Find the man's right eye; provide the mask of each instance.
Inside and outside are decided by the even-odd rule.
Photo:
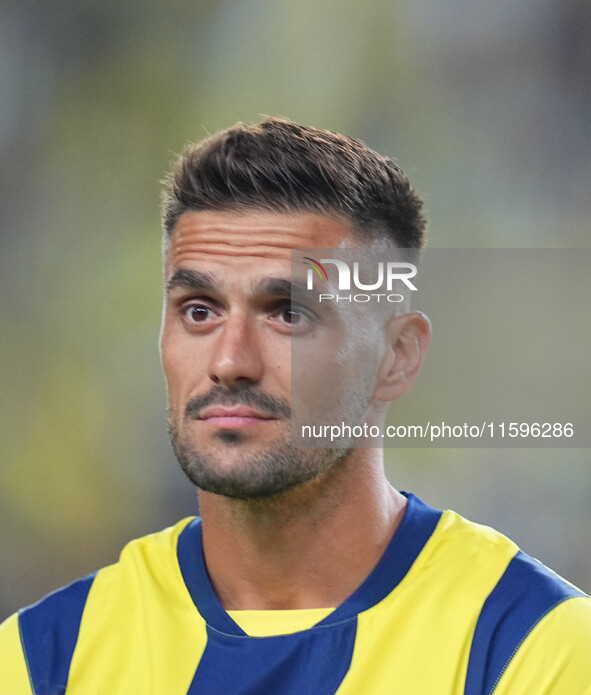
[[[202,304],[190,304],[192,305],[185,306],[182,313],[184,320],[190,324],[195,324],[202,323],[213,316],[213,312],[211,308]]]

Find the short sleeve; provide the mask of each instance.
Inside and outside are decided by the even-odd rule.
[[[491,695],[577,695],[591,695],[591,598],[583,596],[566,599],[553,609],[536,624],[521,644],[491,691]]]

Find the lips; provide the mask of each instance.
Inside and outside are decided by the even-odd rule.
[[[231,406],[225,406],[217,405],[205,408],[199,415],[197,419],[218,427],[231,428],[247,427],[275,420],[273,416],[262,413],[258,410],[241,405]]]

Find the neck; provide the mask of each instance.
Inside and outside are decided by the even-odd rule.
[[[222,605],[228,610],[253,609],[289,609],[331,607],[339,605],[365,580],[382,556],[404,513],[405,498],[393,489],[384,476],[381,450],[360,449],[354,451],[336,467],[322,477],[269,500],[243,502],[200,491],[201,510],[203,519],[203,545],[207,569]]]

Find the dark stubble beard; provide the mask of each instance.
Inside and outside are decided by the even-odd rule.
[[[239,430],[220,430],[217,435],[219,453],[196,449],[185,430],[179,426],[177,414],[170,409],[168,419],[168,429],[171,443],[176,457],[183,471],[195,486],[204,491],[243,501],[270,499],[326,474],[346,458],[351,449],[344,448],[293,448],[287,434],[277,441],[265,451],[257,454],[245,454],[239,464],[228,468],[223,461],[225,447],[228,451],[241,447],[245,438]],[[206,395],[190,401],[185,409],[183,422],[193,420],[199,411],[210,405],[217,404],[229,405],[240,404],[258,408],[266,414],[280,418],[289,418],[290,408],[284,401],[274,399],[251,388],[230,391],[216,387]]]

